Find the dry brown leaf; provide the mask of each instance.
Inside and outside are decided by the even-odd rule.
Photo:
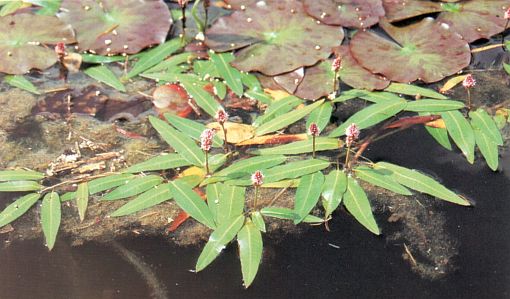
[[[237,146],[256,145],[284,144],[296,141],[307,140],[307,134],[302,134],[275,134],[271,135],[259,136],[253,138],[236,144]],[[229,135],[226,137],[229,138]]]
[[[227,132],[227,142],[230,143],[236,144],[249,139],[254,136],[254,127],[250,125],[235,123],[230,122],[226,122],[224,125]],[[216,131],[217,136],[223,139],[224,135],[222,128],[218,122],[208,123],[207,127]]]
[[[447,81],[439,91],[439,92],[443,94],[450,90],[454,87],[459,84],[464,80],[467,75],[462,75],[451,78]]]
[[[490,45],[478,48],[471,50],[471,53],[475,53],[482,52],[488,50],[490,50],[496,48],[502,47],[502,45],[500,44],[492,44],[494,45]]]
[[[292,95],[287,92],[282,90],[275,90],[266,88],[264,91],[265,93],[271,95],[269,96],[273,97],[274,101],[277,101]]]
[[[428,122],[424,125],[434,128],[446,128],[445,124],[443,120],[444,119],[439,119],[429,122]]]

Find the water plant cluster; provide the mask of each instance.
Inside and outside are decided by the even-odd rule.
[[[126,92],[124,82],[136,79],[152,80],[158,85],[153,100],[157,112],[148,121],[173,151],[113,173],[97,173],[90,178],[81,180],[62,178],[55,185],[46,183],[52,175],[25,169],[0,170],[0,192],[27,192],[0,212],[0,228],[14,221],[41,202],[41,225],[49,250],[53,248],[61,224],[61,204],[73,201],[81,221],[86,217],[89,200],[112,201],[125,200],[125,204],[112,213],[111,217],[130,215],[173,199],[183,211],[183,219],[190,217],[211,229],[211,235],[196,263],[196,272],[204,269],[234,240],[238,245],[244,284],[247,288],[254,280],[261,260],[267,219],[275,217],[297,224],[307,223],[327,225],[336,210],[344,209],[371,233],[381,234],[364,187],[372,185],[409,197],[416,191],[457,205],[470,206],[469,200],[444,186],[433,178],[416,170],[383,161],[372,162],[364,156],[364,150],[380,138],[415,125],[423,126],[438,143],[450,150],[459,149],[470,164],[474,163],[477,148],[491,169],[497,172],[499,165],[499,149],[505,143],[499,130],[507,124],[509,109],[504,107],[495,112],[471,100],[471,90],[476,87],[476,79],[471,74],[455,75],[471,64],[470,42],[502,33],[508,24],[508,1],[409,1],[401,0],[341,1],[211,1],[178,1],[169,8],[163,1],[16,1],[2,2],[0,26],[10,29],[0,31],[0,71],[8,84],[37,93],[38,89],[23,75],[32,69],[45,69],[56,63],[68,71],[66,59],[74,54],[86,67],[83,73],[121,92]],[[232,98],[253,100],[260,114],[250,123],[232,122],[223,103]],[[296,188],[292,208],[275,205],[276,200],[261,201],[261,188]],[[420,84],[436,82],[453,75],[446,88],[465,88],[466,99],[454,99]],[[355,101],[367,104],[334,127],[331,121],[335,107]],[[127,71],[119,78],[111,69],[111,62],[123,62]],[[422,15],[428,16],[404,26],[391,24]],[[181,35],[165,41],[173,23],[176,27],[181,22],[180,28],[170,32]],[[76,183],[76,191],[62,193],[60,187]],[[373,25],[385,32],[390,39],[373,30]],[[289,132],[289,127],[302,130],[299,134]],[[340,91],[339,82],[351,87]],[[202,119],[191,119],[193,111]]]

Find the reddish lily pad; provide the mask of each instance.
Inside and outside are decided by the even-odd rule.
[[[61,7],[62,11],[58,16],[67,23],[71,24],[76,31],[79,47],[83,50],[91,50],[102,55],[124,53],[131,54],[136,53],[151,45],[164,43],[171,24],[171,19],[169,10],[165,3],[161,0],[63,0]]]
[[[273,77],[273,80],[280,86],[284,88],[287,92],[291,93],[291,94],[295,92],[298,86],[299,86],[303,79],[305,74],[304,68],[300,68],[291,72],[283,74]]]
[[[304,7],[306,12],[310,15],[324,23],[330,25],[339,25],[352,28],[367,28],[378,23],[380,17],[384,16],[385,12],[381,0],[304,0]]]
[[[229,16],[220,18],[206,33],[206,44],[212,49],[218,52],[240,49],[231,65],[243,71],[259,71],[267,75],[275,75],[292,71],[301,67],[313,65],[319,61],[327,58],[330,54],[333,47],[340,45],[344,35],[342,28],[320,24],[314,19],[305,14],[301,2],[294,0],[281,0],[283,1],[266,2],[260,1],[244,10],[236,11]]]
[[[468,43],[446,25],[437,23],[431,18],[427,18],[418,23],[403,27],[396,27],[382,20],[379,24],[390,36],[394,41],[389,40],[378,35],[371,31],[357,32],[351,41],[350,47],[352,56],[365,68],[374,73],[383,75],[390,80],[400,82],[411,82],[418,79],[428,83],[438,81],[449,75],[456,73],[469,65],[471,57],[470,49]]]
[[[331,68],[331,64],[332,60],[325,60],[311,67],[305,68],[305,75],[302,81],[299,85],[294,93],[298,97],[309,100],[315,100],[328,95],[334,91],[334,73]]]
[[[73,30],[70,26],[63,23],[55,17],[26,14],[17,14],[0,17],[0,58],[0,72],[12,74],[22,74],[27,72],[31,69],[45,69],[53,65],[57,60],[57,56],[52,47],[44,47],[44,45],[53,45],[59,42],[70,43],[75,42]]]
[[[240,9],[253,5],[259,1],[260,0],[225,0],[228,6],[228,8],[235,9]]]
[[[469,0],[456,3],[458,1],[442,1],[450,3],[445,3],[417,0],[383,0],[384,7],[386,11],[386,17],[389,21],[393,22],[425,14],[437,12],[441,12],[437,19],[440,22],[448,24],[455,31],[461,35],[466,41],[471,42],[483,38],[488,38],[503,31],[505,28],[506,21],[504,18],[504,14],[509,5],[508,0],[497,0],[485,1]]]

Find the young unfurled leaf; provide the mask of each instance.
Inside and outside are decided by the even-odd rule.
[[[494,120],[486,111],[482,109],[477,109],[479,110],[469,112],[469,115],[471,119],[471,124],[474,129],[478,129],[490,138],[496,145],[503,146],[503,139],[499,130]]]
[[[41,195],[37,193],[32,193],[24,196],[18,199],[5,208],[0,214],[0,228],[12,222],[24,214],[37,202]]]
[[[240,257],[242,274],[245,288],[249,287],[253,281],[258,271],[262,256],[263,244],[260,228],[250,221],[248,220],[241,230],[237,233],[237,240],[239,247],[239,255]]]
[[[84,71],[84,73],[91,77],[116,89],[123,92],[127,92],[126,91],[125,87],[110,69],[103,65],[99,65],[101,66],[90,67]]]
[[[439,112],[462,109],[465,106],[463,102],[450,100],[421,99],[423,100],[409,101],[404,111],[423,112]]]
[[[217,213],[217,224],[220,225],[232,218],[239,216],[243,213],[245,198],[245,193],[246,189],[238,186],[224,185],[221,191],[221,196],[219,197],[219,201]]]
[[[253,150],[250,153],[258,155],[274,155],[283,154],[290,155],[307,153],[311,153],[313,150],[313,141],[311,137],[307,140],[295,142],[284,145],[279,146]],[[315,142],[315,150],[316,152],[320,151],[333,150],[343,146],[343,142],[336,138],[322,137],[316,137]]]
[[[447,99],[447,97],[439,93],[434,90],[413,85],[409,84],[399,83],[393,82],[384,90],[391,92],[399,94],[403,94],[407,95],[414,96],[420,95],[421,97],[425,97],[443,100]]]
[[[0,192],[13,192],[32,191],[36,191],[42,189],[43,186],[34,181],[6,181],[8,182],[4,182],[0,183]]]
[[[203,152],[195,142],[189,137],[173,128],[165,122],[155,117],[151,116],[150,115],[149,119],[152,125],[169,145],[173,147],[177,153],[178,153],[185,159],[190,163],[197,166],[204,166],[205,157]]]
[[[471,126],[467,120],[464,117],[461,112],[457,111],[450,111],[441,113],[441,116],[445,123],[448,133],[467,159],[468,162],[472,164],[474,161],[475,137]]]
[[[161,170],[166,170],[190,165],[190,163],[179,154],[172,153],[170,154],[165,154],[157,156],[145,161],[131,166],[124,171],[128,173],[134,173],[150,171]]]
[[[236,161],[228,167],[220,171],[213,174],[212,177],[206,179],[201,185],[205,185],[214,182],[224,181],[228,179],[232,179],[241,177],[245,175],[249,175],[257,170],[263,170],[280,164],[286,161],[286,157],[282,155],[268,155],[266,156],[254,157]]]
[[[10,85],[27,91],[35,94],[39,95],[40,93],[34,85],[27,79],[24,76],[20,75],[7,75],[4,77],[4,81]]]
[[[470,203],[436,181],[432,178],[417,171],[385,162],[379,162],[373,167],[376,169],[382,168],[387,169],[393,172],[392,177],[399,183],[411,189],[434,196],[440,199],[461,205],[468,206],[470,205]]]
[[[60,226],[61,218],[61,205],[58,193],[51,192],[46,194],[42,201],[41,212],[41,219],[42,229],[45,236],[46,245],[50,251],[51,251],[55,243],[58,232]]]
[[[320,107],[312,111],[309,116],[306,123],[306,128],[309,128],[312,123],[315,123],[321,131],[329,124],[331,117],[333,109],[333,106],[331,102],[324,102]]]
[[[323,199],[322,204],[324,208],[325,212],[325,219],[327,219],[339,205],[346,190],[347,186],[347,174],[343,171],[337,170],[333,170],[327,175],[326,175],[324,183],[322,187],[322,197]]]
[[[288,220],[292,220],[294,221],[300,217],[292,210],[292,209],[280,207],[266,207],[260,210],[262,215],[279,219]],[[307,215],[302,222],[307,223],[320,223],[324,222],[324,220],[313,215]]]
[[[348,177],[347,182],[347,189],[344,195],[343,203],[347,210],[352,214],[355,219],[370,231],[375,234],[379,236],[380,231],[373,215],[370,203],[363,189],[359,185],[357,181],[353,177]]]
[[[381,122],[395,115],[401,111],[405,108],[407,104],[405,100],[401,99],[397,101],[387,101],[375,104],[372,105],[362,110],[357,112],[348,119],[341,125],[334,130],[329,134],[329,137],[336,137],[343,136],[347,127],[353,123],[356,123],[360,130],[372,126]]]
[[[468,75],[459,75],[461,76],[456,76],[449,79],[439,90],[440,93],[445,93],[453,88],[457,85],[461,83],[467,76]]]
[[[169,123],[179,130],[193,139],[200,142],[200,136],[207,127],[204,125],[198,122],[169,113],[166,113],[165,116]],[[222,139],[216,134],[213,138],[213,147],[222,147],[223,143]]]
[[[262,215],[259,211],[256,211],[251,214],[251,219],[253,223],[260,231],[265,233],[266,231],[266,227],[265,222]]]
[[[111,214],[112,217],[116,217],[120,216],[129,215],[137,212],[151,207],[159,204],[172,198],[172,195],[169,188],[169,184],[161,184],[141,194],[118,209]]]
[[[174,181],[170,182],[170,191],[173,195],[174,199],[181,209],[182,209],[192,217],[199,222],[213,229],[217,228],[216,227],[213,215],[210,211],[207,205],[192,189],[188,184],[179,180]]]
[[[294,220],[294,224],[297,224],[304,220],[304,219],[318,202],[322,190],[322,186],[324,182],[324,175],[319,171],[312,174],[304,176],[301,179],[298,187],[296,191],[294,211],[297,216]]]
[[[2,181],[6,181],[25,180],[27,181],[32,180],[40,180],[44,178],[46,176],[42,173],[41,173],[29,170],[3,170],[5,171],[0,171],[0,182]]]
[[[278,117],[263,124],[257,128],[255,132],[256,136],[259,136],[276,131],[296,122],[301,119],[307,115],[312,111],[321,105],[325,100],[319,100],[310,105],[300,109],[289,112]]]
[[[476,143],[488,165],[493,171],[497,170],[499,162],[499,158],[498,145],[494,141],[491,136],[487,134],[483,131],[477,128],[473,128]]]
[[[86,211],[88,206],[89,196],[88,184],[89,183],[85,182],[79,185],[76,192],[76,203],[79,215],[80,220],[82,223],[85,218]]]
[[[127,184],[119,187],[104,196],[101,200],[107,201],[116,200],[125,198],[137,195],[146,191],[161,183],[163,179],[162,177],[155,175],[147,175],[149,176],[144,176],[136,178],[132,180]]]
[[[154,66],[160,62],[168,56],[177,51],[183,46],[179,38],[175,38],[160,45],[141,54],[141,57],[131,70],[128,72],[127,77],[128,79],[133,77]]]
[[[218,54],[211,52],[209,54],[211,60],[214,64],[219,74],[225,81],[232,91],[239,96],[242,96],[243,92],[243,86],[241,78],[241,73],[230,65],[230,62],[235,59],[234,55],[230,52]]]
[[[407,195],[412,195],[412,193],[405,187],[396,181],[394,179],[391,171],[384,169],[374,169],[367,166],[359,166],[354,169],[356,174],[356,177],[370,184],[389,190],[398,194]]]
[[[239,215],[235,217],[230,219],[229,219],[222,224],[220,224],[216,230],[211,234],[207,243],[201,253],[198,259],[196,266],[196,270],[197,272],[202,270],[210,264],[221,252],[225,248],[226,244],[232,241],[242,227],[244,223],[245,219],[244,215]]]
[[[274,102],[270,105],[268,107],[262,115],[258,116],[252,124],[254,127],[258,127],[265,123],[278,117],[290,111],[297,106],[303,102],[302,100],[297,97],[293,96],[290,96]]]

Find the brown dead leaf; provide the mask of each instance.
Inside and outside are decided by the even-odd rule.
[[[79,72],[81,64],[82,64],[82,57],[80,54],[76,53],[69,53],[64,57],[62,62],[66,68],[70,73],[75,73]]]
[[[236,144],[237,146],[256,145],[266,145],[283,144],[298,141],[304,140],[308,139],[307,134],[276,134],[272,135],[258,136],[248,140],[246,140]],[[229,135],[226,136],[229,138]]]
[[[226,122],[224,125],[227,132],[227,142],[235,144],[242,142],[251,138],[254,136],[254,127],[250,125],[235,123],[230,122]],[[218,136],[222,139],[224,138],[224,134],[222,128],[218,122],[208,123],[207,127],[215,130]]]
[[[446,128],[445,124],[443,120],[444,119],[439,119],[429,122],[428,122],[424,125],[434,128]]]
[[[264,91],[265,93],[271,95],[269,96],[273,97],[274,101],[277,101],[292,95],[287,92],[282,90],[275,90],[266,88]]]

